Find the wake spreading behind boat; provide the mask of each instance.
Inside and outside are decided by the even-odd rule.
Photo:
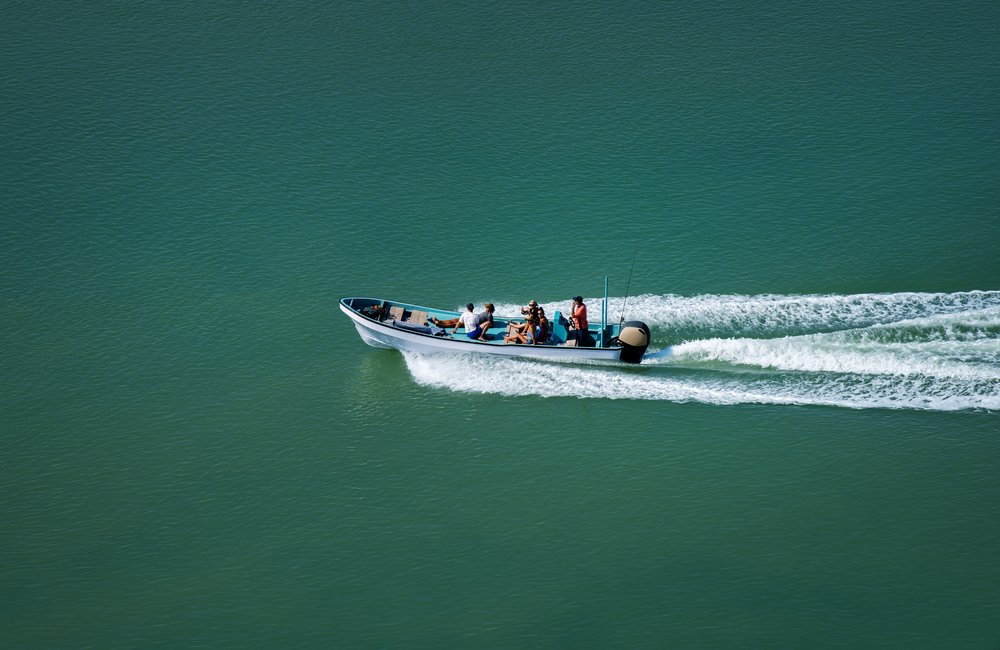
[[[643,322],[625,321],[618,324],[607,324],[606,299],[602,307],[602,321],[600,325],[589,325],[581,343],[571,332],[568,320],[557,310],[551,320],[551,330],[545,342],[533,344],[506,343],[504,339],[509,324],[520,319],[513,317],[495,317],[485,341],[470,339],[462,329],[453,334],[453,329],[434,326],[434,320],[456,319],[460,314],[456,311],[431,308],[379,298],[350,297],[340,300],[340,308],[351,319],[364,342],[374,347],[391,348],[424,354],[439,353],[465,353],[501,355],[565,361],[597,360],[640,363],[650,341],[650,330]]]

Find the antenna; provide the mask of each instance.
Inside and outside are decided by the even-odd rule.
[[[630,285],[632,275],[632,271],[633,273],[639,245],[637,245],[634,253],[631,267],[626,288],[625,297],[623,301],[623,304],[621,316],[619,323],[619,325],[624,322],[624,318],[625,308],[627,301]]]

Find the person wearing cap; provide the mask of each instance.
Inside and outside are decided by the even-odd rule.
[[[545,314],[544,309],[538,304],[536,300],[532,299],[527,305],[521,308],[521,314],[531,317],[533,322],[533,339],[532,343],[543,343],[548,339],[549,333],[550,323]]]

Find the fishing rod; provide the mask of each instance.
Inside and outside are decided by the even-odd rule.
[[[630,284],[633,272],[639,246],[637,245],[634,253],[631,267],[626,289],[619,325],[621,325],[624,321],[625,305],[626,307],[629,292]]]

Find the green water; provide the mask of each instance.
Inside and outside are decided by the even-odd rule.
[[[259,647],[428,648],[643,647],[995,648],[1000,641],[1000,228],[999,139],[1000,5],[989,3],[576,3],[296,3],[289,5],[108,3],[78,5],[9,3],[0,8],[0,78],[4,91],[0,166],[2,335],[0,645],[14,648]],[[416,356],[366,347],[336,305],[341,296],[370,295],[447,308],[490,300],[507,314],[532,297],[554,310],[581,293],[598,315],[604,275],[611,275],[611,312],[620,311],[637,246],[626,310],[653,328],[651,358],[640,368]]]

